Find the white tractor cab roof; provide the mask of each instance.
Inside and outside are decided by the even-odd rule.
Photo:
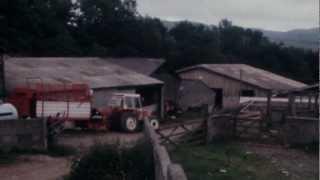
[[[122,96],[131,97],[135,97],[140,98],[141,97],[140,94],[128,93],[115,93],[112,95],[117,96]]]
[[[108,105],[114,107],[121,107],[125,109],[130,108],[140,108],[142,107],[140,95],[139,94],[127,93],[114,93],[112,97],[110,99]]]

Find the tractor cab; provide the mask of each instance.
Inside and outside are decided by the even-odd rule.
[[[109,102],[109,106],[115,108],[119,108],[125,110],[140,110],[142,109],[141,96],[138,94],[120,93],[115,93],[111,98]]]
[[[119,127],[116,129],[120,129],[123,130],[127,132],[134,132],[143,124],[143,120],[147,119],[148,120],[149,120],[152,126],[156,129],[159,127],[159,123],[157,119],[151,115],[151,113],[146,110],[143,109],[141,101],[141,97],[139,94],[123,93],[116,93],[111,96],[111,97],[108,103],[108,108],[109,106],[110,110],[106,118],[110,121],[111,125],[111,127]]]

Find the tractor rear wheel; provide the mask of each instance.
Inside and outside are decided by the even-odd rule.
[[[129,112],[125,113],[124,113],[121,118],[121,124],[122,130],[126,131],[127,132],[132,132],[130,133],[137,131],[138,127],[138,122],[136,116],[132,113],[127,113]]]

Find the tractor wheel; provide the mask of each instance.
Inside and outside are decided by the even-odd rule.
[[[149,123],[150,123],[151,127],[153,127],[156,131],[159,127],[159,121],[156,119],[151,119]]]
[[[124,113],[121,118],[122,131],[123,130],[127,132],[135,132],[138,128],[138,122],[136,117],[131,113]]]

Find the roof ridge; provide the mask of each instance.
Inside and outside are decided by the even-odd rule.
[[[197,68],[203,68],[215,73],[221,75],[240,81],[262,88],[267,89],[282,89],[298,87],[306,86],[306,84],[275,73],[270,71],[266,70],[246,64],[235,64],[229,63],[231,64],[200,64],[184,68],[175,72],[179,73]],[[243,79],[243,74],[241,77],[241,69],[246,73],[250,75]]]

